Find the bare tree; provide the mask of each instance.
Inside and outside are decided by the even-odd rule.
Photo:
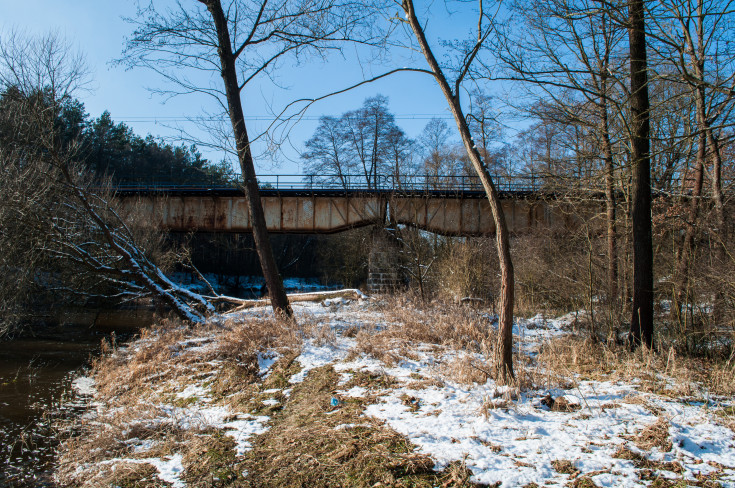
[[[394,115],[388,110],[388,100],[386,96],[378,95],[366,99],[359,109],[349,111],[338,117],[322,117],[314,135],[306,143],[307,150],[301,156],[306,163],[306,170],[314,175],[308,176],[330,184],[337,182],[346,189],[356,184],[369,188],[377,188],[381,185],[380,177],[391,176],[395,185],[400,186],[407,175],[412,173],[410,151],[413,143],[396,124]]]
[[[496,230],[496,243],[501,272],[500,313],[499,320],[500,327],[498,343],[498,377],[500,381],[509,382],[514,378],[512,347],[512,332],[514,301],[514,275],[510,247],[509,233],[498,192],[488,170],[487,166],[475,144],[460,101],[462,87],[478,58],[494,28],[493,13],[485,9],[483,2],[478,2],[479,13],[475,40],[457,46],[459,50],[459,65],[451,71],[454,77],[452,85],[438,61],[426,36],[423,23],[419,20],[412,0],[403,0],[400,4],[412,37],[416,42],[428,65],[426,72],[432,76],[442,91],[459,131],[461,139],[469,159],[479,178],[490,203]]]
[[[305,169],[310,178],[317,178],[321,182],[330,184],[334,183],[332,179],[336,178],[336,183],[346,190],[350,185],[349,176],[355,171],[354,163],[348,155],[348,141],[345,133],[345,128],[340,118],[324,116],[320,118],[319,124],[313,135],[305,144],[306,150],[300,157],[305,161]]]
[[[124,51],[124,60],[130,65],[153,69],[175,85],[174,93],[202,93],[213,96],[230,122],[237,155],[243,178],[255,244],[274,310],[293,316],[273,255],[260,198],[251,145],[252,141],[246,127],[242,102],[243,89],[260,75],[272,75],[278,63],[288,56],[322,55],[344,41],[369,39],[371,27],[367,20],[373,11],[368,4],[341,0],[308,0],[301,2],[259,0],[254,3],[241,0],[200,0],[186,5],[179,2],[171,9],[159,11],[152,6],[130,22],[137,26]],[[221,85],[210,83],[210,76],[222,76]]]
[[[432,118],[426,125],[419,136],[418,141],[423,153],[422,171],[424,172],[426,180],[425,184],[430,188],[440,188],[444,185],[450,183],[444,180],[450,175],[459,173],[458,163],[455,151],[450,142],[450,138],[451,132],[447,123],[443,120],[439,118]]]
[[[508,73],[504,77],[523,82],[535,103],[530,107],[533,114],[538,107],[553,107],[556,119],[593,136],[596,147],[584,157],[590,161],[601,160],[604,183],[607,226],[607,292],[611,315],[615,312],[618,295],[617,201],[615,183],[615,173],[620,164],[620,156],[614,154],[615,137],[611,118],[623,118],[625,103],[623,82],[625,74],[624,64],[625,56],[621,49],[624,32],[620,22],[620,15],[614,5],[600,0],[517,0],[512,5],[513,21],[508,23],[512,30],[499,38],[498,52]],[[570,152],[579,163],[582,151],[578,147]],[[576,144],[580,139],[575,136],[570,139]]]
[[[73,56],[70,47],[54,36],[31,38],[10,32],[0,47],[0,88],[2,92],[0,107],[0,164],[3,176],[0,203],[0,242],[4,254],[16,258],[16,263],[4,262],[4,268],[41,288],[84,297],[128,300],[149,297],[162,301],[181,317],[194,322],[202,320],[213,308],[204,298],[179,287],[167,278],[138,244],[135,233],[110,204],[111,194],[84,172],[78,132],[64,122],[68,105],[73,102],[73,93],[84,81],[84,64],[82,58]],[[86,281],[85,287],[74,286],[80,281]],[[75,273],[63,273],[69,267]]]
[[[717,248],[721,258],[724,258],[728,226],[722,187],[722,156],[717,136],[728,123],[728,118],[735,104],[735,52],[731,46],[735,38],[731,26],[735,14],[733,1],[716,2],[705,0],[659,0],[651,9],[652,35],[656,41],[653,45],[657,54],[671,68],[658,74],[663,78],[686,88],[695,107],[697,159],[691,186],[692,197],[690,201],[684,241],[682,245],[679,268],[680,280],[676,295],[680,304],[684,299],[684,292],[694,253],[694,240],[700,213],[700,202],[703,190],[703,180],[705,173],[709,176],[720,242]]]

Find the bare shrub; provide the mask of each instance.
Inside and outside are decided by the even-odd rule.
[[[605,343],[590,337],[579,335],[552,339],[542,345],[536,366],[529,370],[535,384],[551,386],[568,384],[571,378],[578,375],[583,379],[618,379],[623,380],[638,379],[642,381],[641,388],[646,391],[675,396],[696,397],[704,395],[706,390],[710,395],[729,396],[735,394],[735,384],[732,380],[734,370],[732,365],[723,360],[718,361],[687,357],[679,358],[674,348],[659,352],[641,349],[631,352],[627,347],[610,342]]]
[[[359,228],[328,236],[322,236],[318,238],[322,245],[317,246],[317,260],[322,271],[324,281],[341,283],[346,286],[357,287],[367,281],[368,267],[368,251],[371,245],[369,228]]]
[[[531,233],[517,237],[514,243],[514,255],[517,289],[516,293],[518,314],[532,316],[542,311],[552,315],[560,315],[567,312],[589,308],[590,294],[604,290],[604,286],[600,279],[600,266],[595,255],[595,262],[589,263],[590,252],[595,254],[597,250],[590,250],[591,243],[588,239],[584,228],[562,232],[558,229],[540,228]]]
[[[494,309],[496,297],[498,293],[497,285],[499,272],[498,258],[494,250],[494,240],[487,238],[470,238],[466,239],[448,239],[434,266],[435,271],[429,281],[435,293],[440,300],[459,302],[464,298],[478,298],[484,300],[486,304]]]
[[[452,303],[433,302],[428,304],[411,303],[406,296],[388,299],[384,307],[384,314],[388,322],[395,325],[390,326],[379,333],[409,342],[448,345],[456,349],[482,353],[492,350],[494,338],[494,330],[489,318],[470,308]]]

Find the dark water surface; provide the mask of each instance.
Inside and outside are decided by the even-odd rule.
[[[50,477],[53,466],[55,442],[51,425],[52,416],[65,415],[59,407],[62,395],[70,390],[74,372],[87,365],[91,354],[97,353],[103,334],[86,330],[74,334],[73,339],[67,335],[54,338],[14,340],[0,343],[0,487],[53,487]]]
[[[44,332],[44,337],[0,342],[0,488],[10,487],[19,488],[54,487],[51,477],[53,472],[56,441],[52,421],[74,414],[80,402],[72,401],[71,385],[76,373],[89,364],[91,359],[99,353],[101,341],[113,330],[117,331],[119,340],[127,340],[142,327],[150,325],[153,319],[153,310],[133,309],[129,310],[67,310],[61,323],[87,324],[57,328]],[[291,280],[289,291],[309,291],[332,288],[317,284],[317,280]],[[248,298],[260,296],[263,291],[252,288],[220,289],[224,293]]]

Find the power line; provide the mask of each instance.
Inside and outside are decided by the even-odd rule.
[[[216,121],[225,120],[225,117],[207,117],[203,118],[199,117],[169,116],[130,116],[126,117],[114,117],[115,122],[140,123],[177,122]],[[435,118],[440,119],[451,120],[452,116],[448,114],[402,114],[393,116],[395,120],[430,120]],[[272,121],[274,117],[265,115],[252,115],[250,116],[245,116],[245,120],[250,121]],[[312,121],[321,119],[322,116],[303,116],[297,118],[300,120],[307,120]]]

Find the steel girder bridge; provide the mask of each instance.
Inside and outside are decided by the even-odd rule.
[[[352,228],[371,225],[387,226],[404,224],[444,235],[473,236],[494,234],[495,228],[488,200],[476,176],[462,175],[378,176],[367,178],[363,175],[267,175],[259,177],[260,192],[268,230],[274,233],[314,234],[339,232]],[[220,176],[209,182],[174,183],[159,179],[118,181],[115,187],[116,198],[128,212],[134,212],[135,217],[172,232],[220,232],[247,233],[252,230],[245,195],[237,178],[225,179]],[[509,229],[512,233],[521,233],[540,227],[567,223],[570,216],[556,212],[548,202],[556,197],[555,190],[534,174],[509,177],[495,176],[494,181],[499,192]]]

